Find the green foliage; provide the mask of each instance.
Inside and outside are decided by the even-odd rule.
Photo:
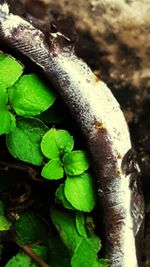
[[[45,179],[53,180],[60,179],[64,177],[64,171],[68,175],[65,183],[65,187],[63,191],[58,190],[59,194],[61,193],[61,201],[65,206],[70,208],[69,204],[74,208],[81,211],[90,212],[94,207],[96,203],[94,190],[92,182],[92,178],[88,173],[84,173],[89,167],[89,161],[86,152],[81,150],[77,150],[71,151],[73,149],[74,143],[73,137],[67,131],[63,130],[57,130],[54,128],[52,128],[43,136],[41,144],[41,150],[45,156],[51,159],[43,168],[41,174]],[[73,178],[70,178],[72,174]]]
[[[41,144],[41,149],[44,155],[51,160],[43,167],[41,175],[45,178],[48,179],[58,179],[63,178],[65,170],[66,174],[74,175],[77,175],[82,173],[89,168],[89,163],[86,152],[84,151],[79,150],[71,151],[73,148],[74,144],[74,140],[73,138],[68,131],[64,130],[58,130],[54,128],[52,128],[43,136]]]
[[[78,232],[81,236],[86,238],[87,236],[86,226],[85,221],[84,214],[81,212],[76,212],[76,219],[75,217],[76,223],[76,227]]]
[[[8,100],[7,94],[7,90],[6,87],[5,87],[2,85],[0,85],[0,111],[3,110],[7,110],[7,107],[6,107]]]
[[[11,221],[8,220],[5,215],[5,209],[4,204],[0,199],[0,231],[6,231],[11,229],[12,225]]]
[[[75,218],[75,214],[73,213],[68,213],[67,211],[63,211],[52,208],[51,211],[51,218],[56,228],[59,233],[60,237],[65,245],[69,250],[69,251],[73,252],[82,238],[79,234],[76,228]]]
[[[17,61],[12,57],[2,53],[0,53],[0,89],[1,87],[1,86],[7,88],[13,85],[18,79],[21,76],[24,69],[23,65],[19,62]]]
[[[8,99],[7,94],[7,90],[4,86],[0,84],[0,135],[5,134],[7,134],[11,132],[15,128],[16,124],[14,115],[8,111],[7,106]]]
[[[59,237],[57,233],[53,231],[51,234],[50,238],[48,242],[49,254],[49,263],[51,267],[70,267],[71,265],[70,260],[71,262],[71,256],[68,250],[65,246],[62,241]]]
[[[91,237],[87,237],[86,233],[85,224],[82,213],[78,213],[77,218],[73,212],[68,212],[52,208],[51,211],[51,218],[59,234],[61,239],[67,248],[69,249],[71,257],[71,267],[89,267],[93,266],[94,267],[99,266],[98,263],[98,258],[97,254],[99,251],[101,247],[100,241],[98,237],[97,236],[93,234]]]
[[[17,125],[13,132],[8,135],[7,136],[6,141],[7,147],[9,151],[14,157],[26,162],[31,163],[35,165],[42,165],[43,161],[43,156],[41,152],[40,145],[42,138],[43,134],[44,135],[48,128],[47,127],[43,122],[38,119],[34,118],[21,118],[17,119]]]
[[[63,155],[67,152],[72,150],[74,145],[74,140],[73,138],[68,131],[64,130],[58,130],[54,128],[52,128],[43,136],[41,144],[41,149],[43,153],[47,158],[51,159],[43,168],[41,174],[44,178],[49,179],[58,179],[63,178],[64,174],[64,168],[62,160],[61,160]]]
[[[98,259],[97,254],[100,249],[100,245],[99,240],[96,236],[91,237],[93,238],[86,238],[82,239],[75,250],[71,260],[71,267],[95,267],[97,263]]]
[[[68,131],[64,130],[58,130],[54,128],[52,128],[43,136],[41,144],[41,149],[43,153],[47,158],[51,159],[55,158],[60,157],[65,153],[70,151],[73,149],[74,143],[73,137],[70,135]]]
[[[63,178],[64,174],[63,165],[60,159],[59,158],[55,158],[51,160],[46,164],[45,165],[42,170],[41,174],[44,178],[49,179],[57,180],[58,179]]]
[[[0,135],[6,134],[6,145],[11,155],[15,158],[31,164],[36,165],[35,169],[38,173],[41,169],[41,175],[48,180],[56,180],[64,177],[64,182],[60,184],[57,180],[58,188],[55,193],[55,202],[61,210],[51,207],[51,220],[57,230],[52,228],[49,234],[51,222],[45,223],[47,216],[43,218],[28,210],[20,212],[18,211],[22,206],[18,200],[22,197],[22,192],[16,192],[20,195],[15,196],[15,201],[8,199],[7,214],[12,215],[14,210],[18,216],[13,217],[13,223],[6,217],[3,202],[0,200],[0,231],[10,230],[16,237],[15,241],[18,246],[25,245],[29,246],[33,251],[47,262],[52,267],[106,267],[108,264],[107,260],[101,259],[99,260],[97,254],[101,248],[100,239],[94,234],[95,227],[92,217],[82,212],[91,212],[95,206],[96,202],[95,192],[91,175],[87,171],[90,165],[88,157],[86,152],[82,150],[73,150],[74,146],[74,138],[67,130],[61,129],[57,129],[50,124],[50,129],[43,121],[49,124],[62,122],[65,118],[67,114],[60,99],[56,101],[56,94],[35,74],[22,75],[24,69],[23,65],[10,56],[0,53]],[[14,158],[14,163],[17,175],[14,176],[13,172],[7,170],[7,164],[5,171],[0,170],[0,192],[9,194],[22,178],[17,169],[18,163]],[[16,255],[9,260],[5,267],[37,267],[30,257],[20,250]],[[23,209],[28,207],[34,198],[31,188],[31,199],[23,201]],[[53,182],[52,189],[49,193],[53,195]],[[32,177],[32,172],[27,175]],[[46,213],[48,207],[49,203],[46,206]],[[44,182],[49,183],[43,180],[44,187]],[[61,207],[62,204],[65,208]],[[40,200],[43,201],[39,196]]]
[[[72,206],[67,200],[64,193],[64,183],[63,183],[61,184],[60,184],[55,193],[56,198],[56,202],[61,203],[62,203],[65,208],[72,210],[74,210],[74,208]]]
[[[66,174],[71,175],[69,176],[79,175],[81,174],[89,168],[89,161],[86,152],[81,150],[76,150],[74,151],[69,152],[71,153],[66,153],[63,158],[64,167]]]
[[[0,52],[0,135],[5,134],[12,132],[16,125],[14,115],[10,113],[7,106],[8,102],[7,88],[16,82],[21,75],[23,71],[23,65],[18,62],[13,58]]]
[[[4,134],[8,134],[12,132],[15,128],[16,124],[15,123],[15,119],[14,115],[10,112],[13,108],[17,115],[26,116],[33,116],[37,115],[46,110],[55,102],[56,98],[56,94],[35,74],[31,74],[20,77],[22,74],[24,69],[23,65],[10,56],[0,53],[0,135]]]
[[[5,110],[0,110],[0,135],[4,134],[8,134],[10,133],[15,129],[16,125],[16,120],[13,114],[12,115],[9,111]]]
[[[47,232],[48,230],[46,226],[41,219],[38,218],[33,212],[27,211],[19,214],[19,218],[16,222],[15,220],[14,227],[15,231],[18,237],[18,238],[17,242],[22,245],[33,244],[46,239],[48,234]]]
[[[5,266],[6,267],[19,267],[23,266],[25,267],[29,267],[30,265],[31,260],[30,259],[26,254],[22,252],[18,252],[16,255],[11,258]]]
[[[90,174],[85,172],[79,176],[68,176],[65,182],[65,185],[64,192],[67,199],[75,209],[86,212],[89,212],[95,207],[96,203],[95,192],[91,175]]]
[[[30,75],[26,75],[22,76],[11,88],[10,87],[8,92],[9,94],[9,100],[12,107],[15,110],[16,114],[23,116],[34,116],[39,114],[47,109],[53,104],[56,99],[56,97],[55,93],[46,86],[36,74],[28,74]]]
[[[22,267],[20,266],[25,267],[38,267],[38,265],[33,262],[30,257],[23,252],[24,251],[20,251],[15,255],[17,256],[12,257],[9,261],[5,266],[6,267]],[[32,247],[32,251],[41,258],[46,261],[47,261],[48,257],[48,248],[46,246],[40,245],[36,245],[38,246]]]

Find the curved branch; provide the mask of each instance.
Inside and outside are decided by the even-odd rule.
[[[22,247],[20,244],[20,248],[34,261],[38,266],[43,267],[50,267],[50,265],[45,262],[42,258],[35,254],[31,248],[32,247],[30,247],[26,245],[22,245]]]

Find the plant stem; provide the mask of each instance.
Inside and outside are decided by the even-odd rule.
[[[50,267],[50,265],[45,262],[42,258],[35,254],[31,248],[32,247],[30,247],[26,245],[23,245],[19,247],[35,262],[38,266],[43,267]]]
[[[27,173],[28,173],[29,177],[33,180],[37,182],[38,182],[42,183],[43,181],[42,179],[38,178],[38,174],[36,170],[32,167],[26,164],[20,164],[12,163],[1,161],[0,162],[0,170],[3,170],[8,171],[10,169],[15,169],[23,171]]]

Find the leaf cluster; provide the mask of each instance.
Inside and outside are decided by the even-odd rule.
[[[86,267],[90,266],[95,267],[100,267],[101,262],[98,258],[97,252],[98,253],[101,247],[100,239],[95,235],[93,229],[89,231],[86,225],[86,216],[81,212],[69,212],[52,208],[51,211],[51,217],[52,221],[56,227],[62,241],[68,249],[70,251],[71,261],[71,266],[74,267]]]
[[[7,134],[11,132],[15,129],[16,125],[16,115],[21,116],[33,116],[38,115],[42,112],[46,110],[53,104],[56,99],[56,94],[35,74],[22,75],[24,70],[24,66],[13,58],[1,52],[0,55],[0,135]]]
[[[86,214],[93,210],[96,204],[95,190],[92,177],[90,173],[90,161],[87,152],[77,147],[75,143],[76,139],[65,128],[53,126],[64,120],[66,113],[59,109],[57,103],[58,99],[54,91],[35,73],[25,74],[24,65],[12,57],[1,52],[0,55],[0,135],[6,135],[6,146],[14,161],[25,162],[35,167],[41,174],[40,180],[44,183],[52,183],[52,180],[57,180],[57,188],[55,185],[55,198],[52,205],[48,202],[49,210],[51,205],[50,217],[48,220],[40,216],[29,209],[17,212],[13,218],[8,218],[4,201],[0,201],[0,233],[5,232],[11,233],[10,236],[19,248],[17,254],[10,258],[5,267],[30,266],[35,267],[38,265],[22,250],[27,247],[34,254],[41,258],[52,267],[103,267],[107,266],[107,261],[98,259],[98,253],[101,248],[100,239],[96,236],[93,225],[94,225],[92,217]],[[13,178],[11,174],[7,175],[0,171],[0,193],[5,192],[17,182],[17,178]],[[0,255],[3,255],[3,243],[0,247]]]
[[[65,183],[61,184],[56,192],[56,197],[65,207],[70,209],[74,208],[78,210],[86,212],[90,212],[94,207],[96,203],[95,193],[91,175],[87,171],[90,165],[88,157],[86,152],[82,150],[73,150],[74,144],[74,140],[67,130],[59,130],[52,128],[43,136],[41,144],[41,150],[46,157],[50,159],[44,166],[41,173],[42,176],[47,179],[60,179],[66,176]]]

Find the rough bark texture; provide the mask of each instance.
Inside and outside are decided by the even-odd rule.
[[[82,0],[78,1],[74,0],[69,1],[63,0],[49,0],[49,6],[50,20],[63,16],[68,19],[72,16],[79,36],[78,42],[76,46],[77,52],[92,68],[111,88],[121,105],[127,120],[129,124],[133,140],[139,155],[139,159],[142,170],[143,182],[143,186],[146,203],[146,222],[143,261],[142,267],[146,267],[150,266],[150,254],[149,256],[150,247],[150,179],[149,175],[150,171],[150,132],[149,128],[150,122],[148,115],[149,111],[150,95],[150,20],[150,0],[131,0],[127,1],[123,0]],[[68,27],[70,26],[69,22]]]
[[[150,249],[150,179],[150,132],[149,128],[150,122],[148,115],[150,111],[149,105],[150,103],[150,48],[150,0],[131,0],[127,1],[123,0],[93,0],[89,1],[82,0],[78,1],[74,0],[69,1],[61,0],[56,1],[49,0],[49,8],[50,20],[63,16],[68,19],[72,17],[79,35],[79,39],[77,45],[77,52],[101,77],[111,88],[122,107],[125,115],[129,124],[133,140],[139,155],[139,159],[142,171],[143,181],[143,186],[146,203],[146,221],[145,236],[143,258],[143,263],[142,267],[146,267],[150,266],[150,257],[149,253]],[[69,22],[67,27],[71,28]]]

